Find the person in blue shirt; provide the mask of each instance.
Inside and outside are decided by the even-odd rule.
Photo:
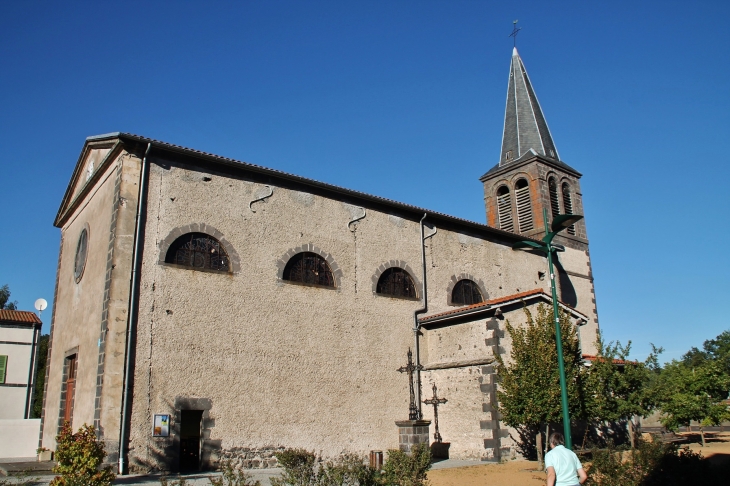
[[[545,463],[547,475],[547,486],[575,486],[579,484],[583,484],[587,479],[587,475],[575,453],[564,447],[564,436],[557,432],[550,434],[549,443],[551,450],[545,455]]]

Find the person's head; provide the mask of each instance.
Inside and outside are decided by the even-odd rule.
[[[549,442],[551,449],[556,447],[560,445],[564,445],[564,435],[558,432],[553,432],[549,437]]]

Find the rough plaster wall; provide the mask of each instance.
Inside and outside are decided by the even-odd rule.
[[[62,229],[64,236],[61,251],[55,314],[53,342],[46,393],[43,438],[43,446],[55,450],[55,437],[58,431],[59,408],[61,393],[63,365],[66,351],[78,347],[78,366],[72,425],[75,429],[85,423],[92,424],[94,420],[98,351],[97,343],[100,329],[110,225],[115,183],[116,164],[110,164],[102,176],[96,187],[92,190]],[[74,276],[74,261],[79,236],[86,223],[89,227],[89,235],[86,266],[81,280],[76,284]]]
[[[395,259],[420,270],[419,222],[367,208],[367,217],[347,228],[354,215],[351,206],[313,194],[272,186],[274,195],[247,208],[251,201],[268,193],[261,184],[178,167],[165,168],[153,163],[151,168],[137,340],[131,446],[133,460],[142,468],[163,466],[161,456],[169,454],[174,441],[150,437],[152,414],[174,412],[178,398],[199,398],[211,401],[206,442],[209,447],[307,447],[331,456],[345,450],[360,452],[397,447],[397,430],[393,422],[406,418],[408,397],[407,379],[394,370],[404,364],[406,351],[412,344],[412,313],[421,303],[373,295],[371,278],[379,265]],[[449,309],[445,293],[451,276],[469,272],[484,281],[491,298],[539,287],[548,290],[548,281],[538,281],[537,273],[544,270],[545,258],[511,250],[509,245],[441,229],[427,243],[427,262],[430,293],[429,314]],[[159,264],[159,245],[175,228],[193,223],[206,223],[222,233],[241,257],[241,272],[234,275],[193,271]],[[344,273],[338,290],[308,287],[277,281],[277,260],[289,250],[310,242],[331,255]],[[474,457],[484,454],[484,444],[473,450],[473,436],[469,445],[454,445]],[[472,422],[479,430],[479,419]]]

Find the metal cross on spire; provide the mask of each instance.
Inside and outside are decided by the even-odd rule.
[[[514,45],[515,48],[516,46],[516,40],[518,32],[522,29],[517,27],[518,20],[514,20],[513,23],[513,30],[509,37],[513,37]]]
[[[410,400],[409,405],[409,420],[421,420],[422,416],[417,405],[415,397],[414,384],[413,376],[415,371],[424,369],[421,365],[414,365],[412,358],[412,352],[410,347],[407,354],[408,361],[406,366],[402,366],[396,370],[402,373],[408,373],[409,381]]]
[[[424,400],[423,404],[433,405],[434,409],[434,415],[435,431],[434,438],[436,442],[440,443],[442,442],[442,438],[439,431],[438,418],[438,407],[439,405],[447,403],[448,400],[444,398],[439,398],[437,394],[437,387],[435,383],[434,383],[432,388],[433,392],[433,397],[429,399]]]

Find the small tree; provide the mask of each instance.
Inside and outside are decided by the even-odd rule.
[[[702,442],[703,447],[705,444],[704,427],[718,424],[730,417],[727,407],[722,401],[727,397],[730,386],[730,377],[724,371],[719,363],[715,361],[707,361],[697,366],[689,366],[682,362],[674,360],[666,364],[655,384],[653,392],[657,403],[662,413],[661,423],[670,430],[675,430],[680,426],[690,426],[691,421],[699,422]]]
[[[111,466],[101,467],[103,461],[106,454],[103,442],[97,439],[94,427],[84,424],[74,435],[69,422],[65,422],[60,433],[56,438],[57,442],[56,457],[57,463],[52,472],[61,475],[54,478],[48,486],[110,486],[115,478],[115,474],[111,471]]]
[[[498,364],[497,371],[500,381],[500,388],[497,394],[499,403],[498,408],[505,424],[515,428],[524,427],[538,438],[541,427],[548,424],[562,422],[561,393],[557,358],[556,339],[552,308],[540,304],[537,309],[537,319],[533,318],[532,313],[525,307],[527,323],[524,327],[513,327],[508,320],[505,326],[512,339],[512,348],[509,362],[505,362],[501,356],[497,357]],[[586,416],[584,382],[585,368],[582,364],[582,358],[576,332],[567,314],[561,312],[559,317],[565,366],[566,380],[571,417],[579,419]],[[542,465],[541,446],[536,438],[536,448],[538,452],[538,459]]]
[[[18,305],[17,301],[9,301],[11,293],[8,285],[6,284],[0,287],[0,309],[13,310],[17,310],[17,305]]]
[[[597,357],[590,366],[587,378],[587,389],[592,391],[589,409],[589,414],[593,420],[600,422],[606,421],[613,422],[628,419],[631,447],[636,447],[635,425],[633,421],[634,416],[647,416],[654,408],[655,404],[649,385],[659,372],[658,354],[662,352],[662,348],[653,348],[653,350],[644,362],[633,361],[629,360],[631,345],[630,340],[625,347],[620,342],[604,344],[599,332],[596,343]],[[619,366],[617,360],[622,362]]]

